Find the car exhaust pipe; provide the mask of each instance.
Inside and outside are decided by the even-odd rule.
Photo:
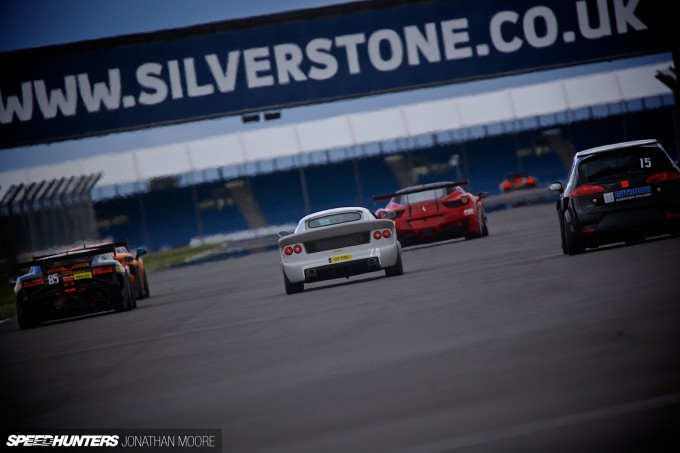
[[[316,269],[312,269],[314,268],[305,270],[306,280],[309,282],[313,282],[317,280],[317,273]]]
[[[367,264],[370,270],[371,269],[378,269],[379,267],[379,262],[377,258],[376,257],[372,257],[368,259]]]

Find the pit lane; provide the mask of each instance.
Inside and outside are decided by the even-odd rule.
[[[634,245],[609,247],[572,257],[562,256],[554,205],[546,204],[489,212],[489,238],[451,241],[405,249],[403,277],[386,278],[383,273],[308,285],[304,293],[286,297],[277,253],[269,251],[242,257],[150,273],[151,298],[142,300],[135,311],[86,317],[19,332],[14,320],[0,326],[0,389],[7,428],[222,428],[224,452],[414,452],[677,451],[680,397],[680,238],[661,238]]]

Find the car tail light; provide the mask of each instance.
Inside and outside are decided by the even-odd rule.
[[[36,286],[40,286],[45,284],[44,280],[41,278],[37,278],[35,279],[27,280],[22,282],[22,286],[25,288]]]
[[[657,173],[647,178],[646,183],[650,184],[655,183],[663,182],[680,179],[680,174],[675,171],[664,171],[666,172]]]
[[[293,253],[298,254],[302,252],[302,246],[299,244],[297,244],[293,246],[286,246],[284,249],[284,253],[289,256],[293,254]]]
[[[508,181],[504,181],[502,184],[502,188],[505,189],[509,189],[511,187],[511,183]]]
[[[377,213],[377,217],[381,219],[386,218],[388,213],[390,210],[385,209],[387,210],[381,210]],[[394,212],[394,215],[393,219],[399,218],[400,217],[404,214],[405,210],[406,209],[401,209],[403,210],[394,210],[390,212]]]
[[[112,273],[113,271],[113,266],[104,266],[100,267],[94,267],[92,270],[92,274],[95,275],[99,275],[107,273]]]
[[[526,180],[527,183],[530,184],[535,184],[536,181],[535,178],[531,177],[528,177]]]
[[[375,240],[379,240],[383,238],[387,239],[391,237],[392,233],[391,231],[386,229],[387,230],[379,231],[374,231],[373,233],[373,237]]]
[[[604,192],[605,188],[601,186],[597,185],[585,185],[574,188],[569,195],[572,197],[578,197],[590,195]]]

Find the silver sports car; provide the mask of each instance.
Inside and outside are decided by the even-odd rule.
[[[304,284],[345,277],[383,270],[387,276],[394,276],[403,274],[401,254],[401,246],[397,238],[394,222],[388,218],[378,219],[368,209],[361,207],[341,207],[318,212],[308,215],[301,219],[293,233],[282,231],[278,242],[282,264],[285,287],[287,295],[304,291]]]

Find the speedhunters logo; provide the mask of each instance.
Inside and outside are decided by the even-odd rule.
[[[119,443],[119,435],[113,435],[40,435],[33,434],[29,435],[9,435],[6,444],[9,447],[16,447],[20,446],[29,447],[116,447]]]
[[[89,451],[105,449],[113,451],[168,452],[178,453],[189,452],[220,452],[222,447],[221,436],[221,429],[161,429],[143,430],[139,429],[117,430],[85,430],[78,432],[71,430],[62,430],[27,433],[4,433],[0,442],[7,447],[30,447],[77,448]]]

